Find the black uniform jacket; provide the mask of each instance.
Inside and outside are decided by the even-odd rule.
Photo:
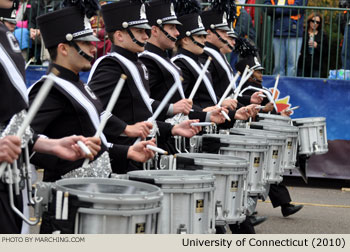
[[[14,36],[6,27],[6,26],[0,23],[0,47],[1,52],[0,63],[0,80],[1,84],[0,99],[0,123],[5,123],[15,114],[27,108],[27,104],[25,100],[27,99],[25,91],[26,88],[24,84],[23,88],[24,92],[21,92],[18,86],[19,84],[15,77],[22,78],[22,85],[25,81],[25,63],[18,43]]]
[[[248,87],[255,87],[260,89],[264,89],[265,88],[261,84],[254,82],[247,81],[242,87],[242,90]],[[245,106],[250,104],[250,99],[251,96],[258,91],[252,90],[247,90],[242,94],[246,97],[249,97],[249,99],[246,99],[246,101],[249,101],[244,104]],[[269,103],[269,101],[267,97],[265,97],[262,102],[261,105],[264,106],[268,103]],[[277,113],[274,108],[274,110],[270,113],[275,114]]]
[[[140,59],[146,66],[148,70],[149,74],[149,87],[152,98],[156,100],[161,101],[165,96],[174,83],[175,81],[171,73],[164,66],[154,59],[146,55],[140,55]],[[170,60],[166,52],[151,43],[147,43],[145,49],[150,52],[154,53],[166,60],[171,64],[173,64]],[[189,118],[194,119],[200,119],[200,121],[205,121],[206,117],[206,113],[200,111],[203,109],[198,106],[193,106],[194,111],[189,113]],[[182,99],[179,91],[176,91],[172,98],[170,99],[170,103],[175,103]],[[178,71],[181,76],[181,70],[175,67]]]
[[[119,60],[112,56],[108,56],[101,60],[95,70],[89,83],[89,86],[101,100],[104,108],[105,108],[122,73],[128,76],[118,100],[112,112],[114,116],[119,118],[129,125],[137,123],[137,122],[146,121],[152,114],[148,109],[131,75],[126,67]],[[112,46],[112,52],[116,52],[133,62],[138,69],[145,87],[148,87],[145,68],[139,60],[136,54],[118,46]],[[118,137],[107,131],[105,133],[108,140],[114,143],[129,144],[131,145],[136,140],[128,137]],[[161,138],[168,138],[171,133],[172,126],[164,123],[158,122]],[[153,112],[158,107],[159,102],[155,101],[152,104]],[[163,111],[161,116],[165,118],[168,107],[166,107]]]
[[[222,66],[219,62],[219,60],[213,55],[206,51],[204,51],[204,53],[200,56],[200,60],[204,65],[204,63],[210,55],[213,59],[211,64],[210,64],[208,69],[212,77],[214,89],[216,93],[216,95],[220,97],[221,98],[230,82],[231,81],[228,76],[226,72]],[[231,67],[227,61],[224,55],[221,53],[219,48],[212,44],[206,41],[205,46],[214,50],[218,52],[222,57],[222,59],[228,67],[231,73],[233,74],[233,71]],[[239,108],[243,106],[241,105],[247,102],[248,97],[242,96],[244,97],[238,97],[238,102],[241,103],[241,104],[238,104],[238,108]],[[233,91],[228,94],[232,94]],[[237,86],[239,82],[237,81]]]
[[[173,62],[181,69],[183,78],[183,87],[186,98],[187,96],[188,98],[199,76],[198,73],[188,61],[182,58],[178,58]],[[215,105],[209,93],[204,81],[202,81],[193,99],[193,103],[198,106],[204,109],[204,108]],[[203,67],[199,61],[199,57],[186,49],[180,48],[177,54],[182,54],[189,57],[196,62],[202,70]],[[210,74],[207,70],[206,75],[212,84],[212,79]],[[220,98],[216,96],[218,102]]]
[[[72,135],[82,135],[86,137],[94,136],[96,130],[87,112],[78,101],[73,98],[61,87],[55,83],[39,110],[31,125],[36,132],[47,136],[51,138],[60,138]],[[39,166],[45,169],[44,176],[44,181],[54,181],[59,179],[68,172],[81,166],[84,160],[80,160],[72,162],[54,156],[43,154],[36,154],[33,158],[35,163]],[[99,99],[86,89],[86,85],[80,81],[79,76],[67,69],[55,64],[52,65],[59,70],[59,77],[67,81],[73,86],[77,87],[88,99],[95,107],[99,115],[103,110]],[[123,146],[113,145],[109,150],[111,159],[119,159],[121,164],[126,161],[128,146]],[[40,80],[31,90],[29,94],[31,104],[45,80]],[[96,158],[108,149],[102,142],[100,151]],[[113,170],[116,171],[117,167],[113,167]]]

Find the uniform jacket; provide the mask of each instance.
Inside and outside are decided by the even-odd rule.
[[[72,135],[82,135],[86,137],[94,136],[96,130],[88,114],[79,101],[76,100],[64,89],[55,83],[48,96],[43,103],[32,123],[32,127],[36,132],[47,136],[51,138],[60,138]],[[45,169],[44,176],[44,181],[54,181],[60,179],[61,176],[72,170],[81,166],[84,160],[78,160],[73,162],[61,159],[54,156],[43,154],[36,154],[33,158],[37,165]],[[54,65],[60,72],[58,76],[67,81],[73,86],[79,89],[82,94],[93,104],[97,111],[98,115],[103,111],[102,105],[99,100],[92,92],[88,90],[86,85],[80,81],[79,76],[69,70],[58,65]],[[124,146],[113,145],[109,148],[102,143],[100,151],[96,158],[105,151],[109,150],[111,159],[118,159],[122,162],[126,162],[128,147]],[[45,79],[40,79],[31,89],[29,95],[30,102],[34,102],[33,101]],[[116,171],[116,166],[112,169]]]
[[[141,53],[140,59],[146,66],[148,70],[149,74],[149,86],[151,95],[150,95],[153,99],[161,101],[175,82],[174,78],[169,70],[164,67],[163,65],[153,58]],[[151,43],[147,43],[145,49],[145,50],[158,55],[173,65],[168,56],[167,53]],[[189,116],[192,119],[200,119],[200,121],[206,121],[206,113],[202,112],[200,107],[192,106],[195,111],[190,113]],[[170,103],[175,103],[182,99],[179,91],[176,91],[172,98],[170,99]],[[179,75],[181,76],[181,69],[175,66]]]
[[[128,77],[125,83],[118,100],[112,112],[114,116],[125,122],[125,128],[127,124],[134,124],[142,121],[146,121],[152,114],[147,107],[130,73],[123,63],[123,62],[110,55],[106,55],[101,61],[97,61],[94,65],[95,70],[90,73],[88,86],[92,89],[102,102],[103,107],[106,107],[113,91],[121,75],[125,73]],[[147,92],[148,83],[147,85],[147,70],[138,59],[136,54],[117,46],[112,46],[112,52],[115,52],[130,60],[138,69]],[[130,138],[122,137],[118,137],[109,132],[105,132],[108,140],[114,142],[126,144],[131,144],[136,140]],[[159,123],[158,125],[161,131],[161,135],[167,138],[172,127],[170,125]],[[152,104],[153,111],[158,107],[159,102],[155,101]],[[165,117],[168,106],[163,111],[161,116]]]

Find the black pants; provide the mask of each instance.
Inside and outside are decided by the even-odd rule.
[[[281,184],[275,185],[277,184],[271,184],[270,186],[269,197],[274,208],[278,207],[284,204],[287,204],[291,202],[291,198],[287,188],[285,185]]]
[[[21,233],[22,223],[22,219],[15,213],[13,211],[10,206],[7,185],[0,181],[0,234],[17,234]],[[17,207],[21,212],[23,207],[21,194],[18,196],[14,195],[14,202],[16,207]]]

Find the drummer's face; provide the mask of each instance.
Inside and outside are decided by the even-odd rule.
[[[8,9],[12,7],[13,3],[13,0],[0,0],[0,8]]]
[[[263,78],[263,75],[261,71],[260,70],[256,70],[255,72],[254,70],[253,76],[255,79],[261,82],[262,82]]]

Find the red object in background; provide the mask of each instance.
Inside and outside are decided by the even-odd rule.
[[[111,51],[111,45],[112,45],[110,40],[106,37],[105,29],[104,28],[100,28],[97,34],[97,36],[100,41],[98,42],[91,42],[95,45],[97,49],[97,58],[98,58],[106,54]]]
[[[255,7],[245,7],[245,9],[251,17],[253,25],[254,27],[255,23],[254,17],[255,11]],[[256,0],[247,0],[246,3],[247,4],[255,4],[256,2]]]

